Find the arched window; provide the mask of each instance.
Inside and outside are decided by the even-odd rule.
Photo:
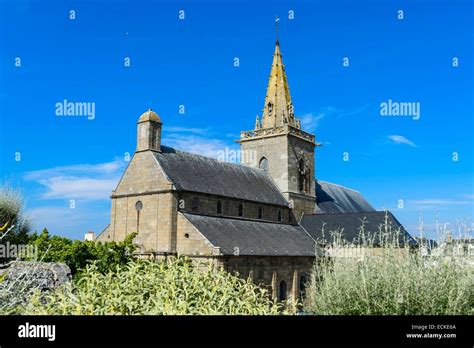
[[[283,301],[286,300],[286,292],[287,288],[286,283],[284,280],[282,280],[279,285],[279,292],[278,297],[279,301]]]
[[[267,105],[268,115],[271,116],[272,116],[273,110],[273,105],[270,101]]]
[[[258,209],[258,219],[262,219],[263,217],[263,209],[264,208],[260,207]]]
[[[139,233],[140,219],[140,212],[143,208],[143,204],[140,200],[136,202],[135,207],[135,208],[137,212],[137,231],[135,232]]]
[[[238,210],[238,216],[241,217],[243,216],[243,204],[241,203],[239,203]]]
[[[300,297],[304,298],[306,294],[306,286],[307,280],[305,276],[303,274],[300,278],[299,288],[300,292]]]
[[[218,200],[217,203],[217,208],[216,210],[217,214],[222,214],[222,204],[220,200]]]
[[[259,168],[265,171],[266,172],[268,172],[268,159],[267,161],[266,157],[262,157],[260,160],[259,164]]]
[[[277,218],[280,223],[282,220],[282,213],[280,209],[278,211]]]
[[[299,161],[299,168],[300,172],[299,179],[299,190],[302,191],[304,190],[304,173],[305,167],[304,160],[302,157]]]

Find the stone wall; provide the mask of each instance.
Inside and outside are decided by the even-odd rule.
[[[297,222],[299,222],[303,214],[313,214],[315,209],[316,201],[316,197],[308,196],[308,195],[292,193],[284,193],[285,198],[292,203],[293,207],[293,213]]]
[[[283,280],[286,284],[286,291],[284,298],[294,298],[300,296],[301,284],[304,277],[308,282],[310,279],[310,275],[315,259],[314,257],[266,256],[226,256],[221,259],[221,265],[226,271],[238,273],[240,277],[245,278],[250,277],[255,284],[266,287],[270,292],[273,298],[280,299],[282,294],[280,292],[280,285]]]
[[[176,253],[177,203],[175,195],[172,191],[172,184],[167,180],[154,156],[152,151],[136,152],[112,196],[111,221],[110,227],[97,239],[101,241],[122,241],[129,233],[138,232],[135,242],[139,247],[141,252],[149,251],[167,253]]]
[[[177,250],[178,254],[182,255],[191,256],[211,256],[219,254],[219,249],[214,247],[184,216],[180,213],[178,213],[177,218]]]
[[[309,170],[309,186],[310,190],[304,193],[310,196],[315,196],[315,164],[314,143],[309,142],[295,136],[288,136],[288,141],[287,143],[288,147],[287,151],[288,155],[288,175],[289,179],[288,190],[285,191],[300,193],[299,186],[299,160],[303,159]]]
[[[26,304],[29,298],[31,291],[37,289],[41,291],[47,291],[52,290],[71,281],[71,270],[66,264],[62,263],[31,262],[23,261],[15,261],[10,264],[8,268],[3,270],[6,274],[5,279],[0,282],[0,306],[6,306],[12,308],[18,305]]]
[[[280,190],[287,199],[295,198],[293,202],[295,215],[298,219],[302,213],[313,213],[316,200],[315,195],[315,164],[314,143],[293,135],[281,134],[280,135],[252,138],[241,141],[242,160],[242,164],[258,168],[261,159],[264,157],[268,160],[268,173],[276,183]],[[307,187],[304,187],[305,191],[300,191],[300,183],[302,179],[300,175],[300,160],[302,160],[307,173]],[[292,198],[289,196],[293,194]]]
[[[280,191],[284,192],[289,190],[288,165],[288,138],[285,134],[242,141],[241,144],[241,152],[242,150],[241,160],[242,164],[259,169],[259,163],[264,156],[268,161],[268,173],[279,187]]]
[[[112,193],[112,197],[117,196],[121,196],[129,194],[135,194],[155,192],[157,191],[171,189],[172,185],[164,175],[152,151],[142,151],[134,154],[127,168],[118,184],[116,189]]]

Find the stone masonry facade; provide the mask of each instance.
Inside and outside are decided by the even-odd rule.
[[[257,118],[254,131],[242,132],[239,142],[243,153],[241,165],[249,169],[225,168],[227,179],[234,172],[244,176],[243,180],[260,180],[270,194],[268,199],[258,200],[249,187],[242,187],[249,198],[244,198],[237,192],[230,194],[216,192],[211,182],[208,190],[183,188],[182,175],[165,170],[163,164],[179,167],[179,157],[171,152],[164,154],[161,144],[162,123],[158,115],[150,110],[141,115],[137,123],[137,149],[111,197],[111,224],[97,237],[98,241],[121,241],[128,235],[134,232],[138,233],[134,241],[141,256],[159,259],[181,255],[189,257],[200,265],[212,263],[214,266],[250,279],[255,283],[268,288],[272,297],[281,300],[300,297],[305,290],[315,258],[314,246],[305,246],[306,251],[294,250],[291,239],[309,238],[297,224],[302,215],[313,213],[316,202],[314,149],[317,145],[314,136],[302,130],[299,120],[295,119],[290,95],[278,42],[277,41],[262,119]],[[186,214],[198,214],[209,219],[209,227],[216,217],[224,219],[229,226],[246,220],[253,236],[258,236],[260,223],[282,240],[282,244],[264,242],[267,234],[249,241],[243,232],[241,244],[246,246],[246,254],[224,252],[217,240],[205,227],[199,228],[188,219]],[[294,236],[282,236],[277,233],[280,226],[296,231]],[[278,190],[276,199],[272,190]],[[193,166],[188,169],[193,176]],[[235,185],[233,181],[225,185]]]

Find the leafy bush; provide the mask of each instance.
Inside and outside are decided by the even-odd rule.
[[[133,240],[137,233],[129,234],[123,242],[101,242],[72,240],[68,238],[56,236],[51,236],[45,228],[39,236],[33,236],[29,244],[37,248],[38,253],[37,258],[44,262],[61,262],[66,263],[70,268],[73,275],[88,264],[95,260],[95,266],[99,272],[104,273],[111,269],[115,269],[117,265],[126,264],[133,259],[132,252],[134,251]]]
[[[473,268],[467,257],[422,256],[420,250],[409,248],[407,244],[401,245],[392,238],[379,238],[385,241],[379,246],[368,240],[363,238],[362,253],[357,257],[340,257],[341,255],[328,259],[319,259],[312,274],[305,309],[313,313],[331,315],[439,315],[474,314],[474,287]],[[351,252],[355,250],[341,240],[336,238],[332,250]]]
[[[23,309],[23,314],[76,315],[103,315],[107,314],[140,315],[150,314],[155,315],[212,314],[277,314],[280,307],[269,299],[267,290],[257,287],[250,281],[243,280],[222,270],[216,271],[210,267],[206,270],[197,269],[188,259],[180,258],[159,262],[145,261],[131,262],[105,274],[100,273],[96,263],[88,266],[76,280],[74,288],[58,288],[53,292],[45,295],[37,292],[31,297],[29,304]]]
[[[28,219],[23,216],[23,197],[21,191],[12,187],[10,184],[4,182],[0,186],[0,228],[2,229],[0,232],[0,244],[4,244],[8,243],[17,245],[21,244],[26,245],[30,239],[30,223]],[[10,259],[2,257],[4,255],[0,255],[0,264],[10,261]]]

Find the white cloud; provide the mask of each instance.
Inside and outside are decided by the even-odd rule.
[[[213,158],[217,158],[221,152],[226,150],[226,148],[233,148],[237,146],[234,144],[230,144],[224,141],[216,139],[211,139],[195,135],[190,135],[175,133],[166,136],[163,141],[163,145],[169,146],[177,149],[182,151],[189,152]]]
[[[426,199],[422,200],[411,200],[408,202],[415,205],[424,206],[430,206],[449,205],[463,205],[472,204],[472,202],[471,201],[463,200],[459,200],[439,199]]]
[[[309,132],[314,132],[315,130],[318,126],[320,121],[324,118],[325,114],[326,113],[322,112],[315,115],[313,113],[309,113],[305,114],[300,117],[301,121],[301,128],[306,131]]]
[[[28,172],[25,176],[25,179],[30,180],[36,180],[40,178],[52,176],[63,175],[65,172],[71,175],[92,174],[103,174],[112,173],[124,167],[123,161],[119,160],[114,161],[96,164],[82,164],[65,166],[61,166],[40,170]]]
[[[95,200],[108,199],[112,191],[118,183],[119,177],[115,177],[111,179],[103,179],[81,178],[70,176],[58,176],[51,178],[43,179],[37,182],[47,187],[48,191],[42,195],[42,199],[70,199]]]
[[[399,144],[405,144],[414,147],[416,147],[415,143],[405,137],[401,135],[389,135],[388,138],[393,142]]]
[[[112,191],[117,184],[127,163],[122,160],[115,160],[115,161],[96,164],[83,164],[67,166],[63,166],[29,172],[25,176],[25,180],[34,181],[41,185],[44,190],[41,194],[41,199],[64,199],[68,200],[72,199],[81,200],[103,200],[108,199]]]
[[[329,107],[329,111],[333,111],[333,112],[337,113],[337,116],[340,117],[354,116],[359,114],[367,110],[370,106],[370,104],[366,104],[352,109],[341,110],[337,110]]]
[[[226,133],[225,136],[229,138],[238,139],[240,138],[240,134],[232,133]]]
[[[174,126],[170,126],[172,127],[167,127],[162,130],[165,132],[175,132],[190,133],[202,135],[206,134],[210,131],[208,129],[204,128],[190,128]]]

